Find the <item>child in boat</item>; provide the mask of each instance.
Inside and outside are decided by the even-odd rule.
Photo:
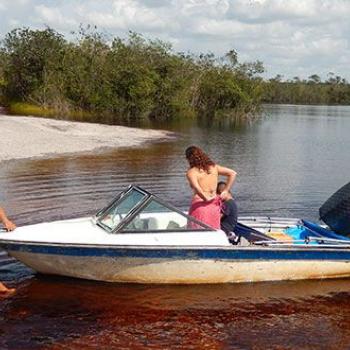
[[[233,245],[239,243],[239,236],[235,234],[235,227],[237,223],[238,214],[238,210],[237,205],[230,191],[225,190],[226,186],[226,182],[219,182],[217,186],[217,193],[223,201],[221,209],[221,221],[220,219],[221,228],[226,234],[228,236],[229,240]]]
[[[16,227],[16,226],[13,222],[8,219],[4,210],[0,206],[0,224],[1,222],[7,231],[11,231],[15,229]],[[0,294],[9,294],[14,292],[16,290],[12,288],[7,288],[4,284],[0,282]]]

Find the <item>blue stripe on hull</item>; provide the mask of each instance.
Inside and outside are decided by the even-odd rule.
[[[41,254],[84,257],[112,257],[135,258],[185,259],[237,260],[317,260],[340,261],[350,261],[350,250],[333,250],[321,249],[317,250],[313,249],[281,249],[261,248],[259,249],[249,248],[188,248],[184,247],[179,249],[167,248],[151,248],[147,247],[139,248],[134,248],[125,247],[121,248],[103,247],[58,246],[34,244],[1,243],[1,247],[9,252],[25,252],[37,254]]]

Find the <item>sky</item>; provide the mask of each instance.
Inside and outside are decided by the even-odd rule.
[[[99,31],[125,38],[129,30],[142,34],[147,38],[158,38],[171,43],[175,51],[198,53],[213,53],[218,56],[222,56],[231,49],[237,50],[240,62],[262,60],[267,72],[263,75],[267,78],[281,74],[284,79],[291,79],[296,76],[306,78],[313,74],[318,74],[325,80],[330,71],[350,81],[350,0],[55,0],[0,0],[0,40],[12,29],[25,26],[34,29],[41,29],[48,26],[69,37],[71,32],[79,30],[79,25],[96,25]]]

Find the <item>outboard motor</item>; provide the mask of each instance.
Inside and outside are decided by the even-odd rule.
[[[319,209],[320,218],[335,232],[344,236],[350,236],[350,182],[349,182],[332,195]]]

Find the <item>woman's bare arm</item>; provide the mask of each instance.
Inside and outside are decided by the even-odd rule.
[[[230,191],[231,188],[235,180],[237,173],[232,169],[217,165],[218,174],[227,177],[226,185],[224,191]]]
[[[211,200],[213,197],[207,195],[202,189],[198,181],[198,179],[193,169],[189,169],[191,170],[188,170],[186,176],[188,180],[190,185],[199,197],[203,199],[205,201]]]

